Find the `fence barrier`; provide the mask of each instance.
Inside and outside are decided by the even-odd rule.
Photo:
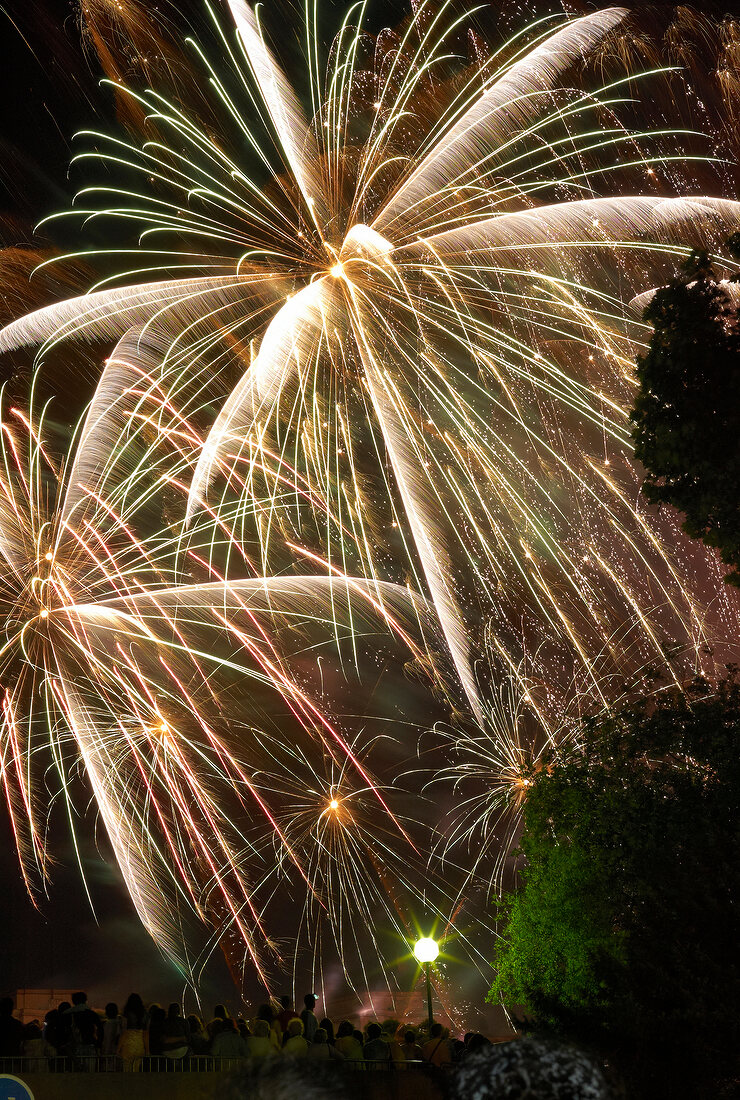
[[[185,1055],[179,1058],[165,1056],[149,1055],[126,1060],[116,1055],[91,1055],[39,1057],[12,1056],[0,1057],[0,1073],[18,1075],[44,1073],[93,1073],[98,1074],[128,1072],[149,1073],[211,1073],[232,1072],[250,1066],[250,1059],[239,1057],[219,1057],[211,1055]],[[390,1059],[383,1061],[361,1061],[343,1060],[337,1063],[348,1069],[364,1073],[377,1071],[421,1074],[436,1077],[452,1066],[437,1067],[422,1061],[410,1061],[396,1062]]]

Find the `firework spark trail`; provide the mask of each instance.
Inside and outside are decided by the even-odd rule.
[[[530,694],[525,667],[519,667],[506,675],[499,672],[496,681],[488,686],[483,723],[473,727],[441,728],[435,732],[449,740],[448,763],[429,778],[429,793],[450,786],[455,793],[454,804],[440,830],[439,853],[444,863],[452,852],[459,860],[461,851],[465,851],[470,883],[480,879],[488,881],[492,890],[500,893],[519,829],[522,809],[530,782],[542,766],[542,759],[555,743],[562,744],[567,738],[568,723],[564,716],[563,728],[549,738],[543,736],[543,723],[537,719],[535,698]],[[467,882],[457,900],[464,905]]]
[[[295,848],[252,773],[271,759],[265,740],[278,735],[293,740],[304,764],[322,771],[327,758],[340,770],[348,798],[356,787],[372,802],[399,848],[415,858],[414,844],[374,777],[343,731],[341,709],[312,700],[319,654],[322,676],[336,664],[358,710],[372,704],[361,675],[384,661],[412,656],[425,611],[423,602],[405,589],[337,575],[188,581],[181,563],[194,557],[180,527],[151,529],[153,498],[185,468],[191,468],[203,440],[153,379],[121,358],[110,358],[82,424],[64,470],[53,465],[45,418],[15,410],[3,416],[4,463],[0,476],[0,551],[9,566],[1,589],[7,637],[0,654],[3,691],[2,778],[30,891],[35,873],[48,873],[39,777],[48,759],[56,761],[61,789],[68,791],[67,770],[79,756],[132,898],[146,927],[195,985],[191,951],[203,926],[217,930],[231,946],[230,963],[249,966],[269,985],[281,960],[264,928],[277,890],[309,893],[331,925],[317,851]],[[362,936],[344,910],[336,941]],[[364,889],[362,867],[346,867],[344,874],[357,893]],[[280,851],[279,864],[265,864],[267,849]],[[222,535],[228,528],[220,515],[212,526]],[[313,908],[309,934],[314,937],[319,917]],[[34,700],[46,696],[48,713]]]
[[[579,67],[628,16],[618,7],[533,34],[451,76],[450,47],[460,19],[424,3],[404,30],[394,56],[367,61],[367,32],[345,22],[323,78],[313,16],[306,15],[313,116],[306,116],[254,14],[241,0],[232,0],[238,47],[226,50],[232,77],[218,83],[222,106],[259,147],[258,127],[273,135],[278,158],[272,190],[250,179],[248,167],[207,136],[196,120],[156,91],[133,92],[165,139],[140,148],[115,138],[100,155],[106,163],[154,173],[178,217],[157,201],[106,185],[81,194],[111,202],[85,211],[140,223],[145,260],[155,232],[183,245],[161,254],[162,266],[233,272],[105,290],[38,311],[6,328],[1,345],[118,335],[136,323],[160,340],[163,375],[188,370],[189,347],[215,356],[197,326],[208,315],[223,335],[259,344],[207,435],[191,484],[189,518],[204,506],[236,517],[240,506],[248,510],[262,572],[272,573],[287,535],[349,571],[383,579],[399,547],[379,547],[367,492],[379,499],[377,525],[397,527],[411,574],[432,596],[468,702],[480,722],[484,706],[475,682],[478,623],[492,616],[501,622],[500,640],[515,665],[522,657],[508,625],[521,613],[544,626],[565,683],[580,665],[582,687],[601,698],[602,653],[610,651],[616,676],[633,660],[662,659],[663,636],[701,646],[703,611],[665,545],[630,501],[629,364],[642,330],[626,319],[623,300],[661,279],[687,244],[716,242],[737,224],[740,206],[730,200],[625,194],[630,179],[681,154],[665,154],[666,132],[633,132],[619,121],[620,105],[634,95],[625,80],[579,87]],[[616,624],[626,616],[641,623],[644,645],[631,656],[615,640]],[[421,96],[433,95],[437,114],[425,129],[408,121]],[[242,240],[245,248],[233,257],[207,253],[221,224],[223,245]],[[606,495],[593,461],[602,448],[613,469]],[[368,450],[391,470],[369,471]],[[257,517],[251,497],[254,490],[267,507]],[[285,473],[301,488],[291,503]],[[240,86],[249,101],[249,113],[234,99]],[[619,536],[611,551],[603,543],[606,530]],[[220,69],[199,55],[215,80]]]
[[[733,632],[737,609],[726,592],[708,614],[701,576],[675,524],[641,509],[629,433],[633,357],[646,331],[625,304],[666,279],[690,246],[716,247],[740,222],[740,203],[706,196],[674,197],[690,167],[679,126],[640,131],[622,122],[655,72],[598,81],[588,63],[629,20],[626,8],[607,9],[554,29],[548,19],[493,50],[479,38],[466,61],[458,46],[470,14],[422,1],[397,34],[372,35],[363,27],[364,5],[349,12],[324,67],[316,12],[307,4],[305,33],[311,109],[305,111],[256,16],[242,0],[230,0],[231,29],[209,9],[223,54],[216,64],[194,45],[225,133],[187,110],[188,92],[115,88],[147,122],[146,141],[87,133],[97,147],[77,159],[106,171],[65,217],[118,220],[140,234],[115,273],[90,294],[35,311],[0,332],[0,350],[38,342],[47,356],[65,339],[119,340],[78,440],[76,464],[55,538],[76,546],[63,603],[76,607],[75,572],[84,562],[100,580],[68,635],[102,678],[115,631],[122,651],[110,691],[142,723],[162,692],[178,715],[188,710],[191,676],[208,683],[197,706],[235,724],[233,687],[210,672],[212,653],[225,680],[248,667],[256,698],[271,685],[285,709],[280,720],[304,730],[295,768],[314,771],[298,788],[326,797],[326,766],[357,776],[364,806],[373,805],[364,760],[377,751],[321,724],[341,676],[324,695],[308,690],[300,660],[286,661],[270,639],[286,627],[297,657],[311,630],[322,630],[341,670],[360,664],[371,619],[405,645],[418,628],[421,603],[389,579],[429,592],[463,692],[453,683],[436,643],[428,654],[463,718],[439,777],[446,787],[475,777],[487,790],[467,796],[444,844],[444,858],[485,840],[469,874],[497,880],[507,848],[493,856],[493,837],[543,750],[564,735],[563,715],[611,699],[622,683],[652,663],[677,678],[702,665],[704,646]],[[383,876],[351,878],[338,852],[362,859],[362,840],[320,809],[312,826],[262,810],[270,829],[220,838],[225,867],[211,866],[205,844],[229,814],[204,788],[199,819],[183,827],[198,851],[196,875],[143,866],[139,847],[130,875],[132,894],[153,903],[159,877],[196,904],[205,874],[217,885],[207,916],[256,957],[261,902],[275,881],[266,871],[260,892],[240,873],[238,854],[277,844],[279,867],[298,866],[310,883],[305,914],[329,910],[343,924],[354,897],[358,913],[369,913]],[[221,757],[212,719],[188,735],[241,816],[258,802],[254,767],[285,797],[298,798],[285,756],[265,763],[256,737],[238,762]],[[147,820],[126,776],[141,774],[129,737],[119,770],[115,737],[94,748],[96,720],[85,721],[86,757],[100,798],[130,800],[103,812],[110,830],[117,820]],[[16,475],[7,510],[25,550],[8,546],[7,560],[20,577],[43,524],[11,435],[4,451]],[[148,465],[157,432],[169,455],[156,469],[178,502],[186,485],[188,530],[158,515]],[[163,848],[184,868],[176,827],[162,819]],[[155,509],[144,539],[128,519],[132,509]],[[61,712],[91,714],[53,682]],[[18,745],[20,695],[5,704]],[[403,835],[405,814],[384,811],[381,820]],[[297,578],[295,561],[307,561],[324,578]],[[142,758],[163,759],[148,733]],[[460,899],[456,886],[439,908],[452,913]],[[115,531],[114,548],[98,528],[102,515]],[[375,803],[387,798],[388,778],[375,782]],[[193,568],[206,580],[194,590],[186,583]],[[107,448],[126,429],[121,457]],[[470,766],[477,753],[486,762],[483,776]]]

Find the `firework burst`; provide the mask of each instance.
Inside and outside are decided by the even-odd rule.
[[[5,329],[3,347],[30,341],[109,337],[146,320],[162,334],[162,362],[188,371],[198,323],[207,317],[220,326],[218,365],[243,370],[211,428],[190,482],[189,518],[208,500],[217,509],[236,487],[251,518],[255,496],[268,503],[257,523],[262,571],[269,574],[290,539],[344,570],[374,579],[405,572],[431,596],[472,712],[482,722],[484,709],[473,667],[481,642],[478,624],[496,617],[499,647],[510,669],[519,667],[533,632],[543,635],[541,675],[604,698],[600,685],[647,660],[665,661],[666,639],[696,649],[706,642],[704,612],[662,532],[636,506],[628,420],[632,355],[642,329],[626,319],[622,301],[664,276],[685,244],[716,241],[737,224],[739,205],[729,200],[629,193],[679,158],[675,132],[637,132],[619,120],[640,74],[605,85],[589,84],[581,63],[627,20],[625,8],[608,9],[553,29],[547,20],[495,50],[468,34],[468,57],[455,54],[470,19],[424,3],[394,36],[372,36],[363,28],[364,6],[351,10],[323,67],[314,16],[306,14],[306,49],[311,107],[307,114],[247,4],[231,0],[236,36],[215,20],[224,55],[218,67],[200,55],[227,118],[251,153],[241,159],[157,91],[130,92],[159,136],[143,145],[95,134],[101,149],[84,157],[150,182],[155,193],[96,185],[80,193],[85,218],[126,220],[139,226],[136,273],[182,276],[104,290],[33,313]]]
[[[89,703],[73,702],[61,716],[82,744],[109,830],[151,817],[145,791],[130,779],[145,758],[169,811],[158,824],[160,868],[136,864],[127,879],[153,905],[164,881],[256,963],[263,902],[283,876],[297,876],[307,888],[304,921],[326,920],[339,943],[351,908],[361,923],[377,908],[399,932],[407,919],[387,898],[418,880],[416,815],[392,808],[409,760],[383,763],[390,738],[338,729],[332,714],[351,711],[340,676],[318,686],[311,632],[321,628],[338,667],[348,660],[358,684],[378,635],[436,669],[464,717],[438,779],[484,784],[445,832],[444,860],[482,835],[488,880],[500,817],[517,810],[543,747],[560,739],[564,713],[606,704],[638,670],[654,664],[676,680],[700,665],[707,645],[732,634],[737,610],[726,592],[707,610],[710,564],[681,537],[673,523],[642,510],[629,433],[633,356],[646,332],[625,307],[630,298],[663,281],[690,246],[716,246],[740,221],[740,203],[685,193],[681,178],[688,162],[679,128],[641,129],[632,123],[654,74],[633,70],[605,79],[604,45],[628,25],[629,13],[619,6],[557,25],[546,19],[494,46],[454,4],[421,2],[397,31],[369,32],[365,4],[351,7],[329,51],[323,51],[314,7],[305,5],[303,97],[295,91],[254,11],[242,0],[229,0],[230,22],[210,9],[218,61],[191,41],[211,103],[201,120],[168,52],[171,92],[115,86],[130,123],[143,123],[145,138],[89,133],[79,163],[104,169],[65,216],[135,229],[132,248],[111,254],[116,269],[87,294],[35,311],[2,330],[0,350],[40,342],[44,356],[66,340],[121,340],[79,438],[76,484],[96,471],[106,489],[117,483],[118,451],[105,449],[132,371],[156,407],[137,407],[137,477],[152,476],[152,433],[170,446],[165,479],[185,522],[143,524],[147,537],[133,545],[128,508],[154,500],[123,481],[112,502],[74,489],[54,529],[91,505],[116,522],[125,584],[104,578],[85,600],[85,652],[110,665],[114,621],[130,624],[114,687],[96,674]],[[57,592],[37,560],[44,543],[21,568],[36,580],[12,591],[23,652],[32,644],[29,611],[55,621],[71,613],[37,601]],[[272,715],[277,749],[265,755],[259,728],[236,712],[235,670],[282,701]],[[429,595],[459,685],[446,673],[440,647],[419,642],[422,602],[396,581]],[[213,785],[198,786],[202,765],[186,764],[172,747],[172,732],[212,769]],[[184,787],[198,791],[197,820],[180,829]],[[217,723],[244,732],[240,750],[225,752]],[[272,867],[248,881],[242,867],[276,852]],[[398,837],[414,873],[401,874],[392,838]],[[381,814],[372,854],[366,839],[375,807]],[[185,835],[199,871],[190,873],[180,846]],[[206,859],[207,836],[221,837],[215,864]],[[6,751],[6,772],[28,753],[21,747]],[[178,572],[184,559],[200,571],[196,584]],[[128,716],[103,736],[108,711]],[[31,515],[36,505],[29,495],[13,514]]]
[[[1,422],[3,466],[0,475],[0,550],[4,564],[1,596],[6,635],[0,654],[2,697],[2,778],[30,893],[50,874],[45,809],[40,798],[51,768],[73,816],[69,775],[80,763],[140,918],[162,949],[177,961],[188,980],[197,987],[198,943],[220,942],[238,980],[256,970],[265,984],[289,964],[302,933],[321,957],[317,928],[328,926],[341,950],[346,937],[365,960],[377,945],[366,934],[368,874],[349,840],[336,912],[312,850],[285,817],[277,785],[264,779],[278,768],[314,807],[316,850],[329,848],[317,832],[335,793],[342,806],[334,815],[335,835],[350,837],[361,806],[375,812],[388,846],[419,864],[420,822],[410,831],[375,773],[389,754],[358,746],[352,723],[370,731],[394,717],[394,703],[372,711],[377,684],[393,689],[387,670],[424,656],[420,622],[426,615],[422,602],[404,589],[339,576],[212,579],[217,570],[214,530],[222,545],[229,535],[222,517],[189,533],[165,520],[162,498],[176,490],[202,439],[155,383],[123,359],[120,347],[106,368],[65,463],[44,415],[5,407]],[[302,895],[310,898],[308,918],[280,946],[268,932],[275,906],[300,906]],[[400,920],[391,900],[401,895],[396,872],[386,867],[372,895]],[[394,740],[395,751],[407,758],[416,743],[413,736]],[[403,876],[404,910],[413,906],[409,876]],[[292,763],[274,750],[289,741]],[[335,776],[328,794],[320,789],[323,775]]]

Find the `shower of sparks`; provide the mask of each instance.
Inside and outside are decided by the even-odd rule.
[[[627,303],[668,277],[691,246],[717,247],[740,224],[740,202],[682,193],[681,174],[689,160],[679,127],[639,130],[630,121],[655,72],[600,83],[589,64],[627,24],[630,13],[619,6],[561,23],[546,18],[494,47],[473,29],[474,14],[451,2],[422,0],[397,31],[369,32],[365,2],[352,5],[329,51],[324,49],[315,4],[304,11],[305,104],[290,83],[258,15],[242,0],[228,0],[228,14],[206,6],[219,47],[217,61],[189,40],[223,131],[195,117],[171,67],[172,92],[116,86],[116,93],[145,124],[146,140],[88,132],[78,162],[104,169],[64,217],[135,228],[133,246],[105,255],[118,269],[89,292],[20,317],[0,333],[0,350],[40,343],[42,359],[68,340],[121,340],[125,370],[145,380],[134,436],[148,441],[123,480],[110,438],[123,367],[110,360],[76,446],[76,472],[48,519],[39,499],[41,442],[21,461],[14,427],[6,428],[7,518],[2,547],[12,575],[5,661],[24,670],[5,693],[4,777],[16,779],[36,861],[45,859],[26,766],[34,706],[73,733],[140,912],[168,890],[243,945],[256,966],[264,931],[261,902],[282,874],[298,874],[307,886],[305,920],[325,910],[337,940],[349,939],[348,913],[367,926],[378,906],[400,929],[405,921],[388,898],[418,891],[425,874],[415,838],[438,823],[394,806],[424,772],[406,740],[404,762],[382,781],[365,762],[385,739],[334,728],[335,677],[308,692],[271,634],[282,614],[300,641],[319,627],[339,667],[363,665],[367,637],[384,634],[423,670],[435,670],[457,712],[453,733],[436,739],[433,791],[475,788],[440,827],[445,861],[484,840],[468,873],[499,882],[509,832],[545,748],[561,738],[569,715],[613,703],[625,683],[649,666],[680,682],[737,623],[731,594],[709,595],[711,563],[696,569],[674,524],[641,508],[629,432],[633,357],[646,333]],[[276,732],[268,754],[250,722],[233,716],[236,668],[279,696],[298,739]],[[130,508],[150,507],[155,434],[166,450],[160,475],[182,500],[180,522],[136,535]],[[425,650],[420,599],[425,592],[444,641]],[[214,714],[242,729],[240,750],[226,750]],[[68,659],[83,665],[92,703],[62,670]],[[155,822],[162,851],[144,855],[139,835]],[[265,837],[278,856],[263,874],[250,864],[267,859]],[[196,583],[178,574],[184,560],[203,574]],[[451,885],[449,915],[464,895]]]
[[[206,532],[154,526],[158,496],[179,484],[178,468],[192,461],[200,442],[192,427],[139,369],[115,357],[109,361],[68,458],[58,462],[44,415],[5,406],[0,419],[0,553],[3,562],[1,595],[5,637],[0,653],[0,677],[3,685],[1,774],[28,888],[32,897],[49,871],[44,808],[39,801],[51,767],[74,817],[68,777],[75,761],[81,762],[132,898],[146,927],[196,987],[198,960],[191,952],[204,928],[222,940],[237,978],[248,968],[268,985],[285,961],[267,931],[282,887],[294,906],[301,891],[309,898],[312,939],[327,922],[334,944],[355,938],[370,919],[369,898],[405,931],[391,898],[419,896],[408,869],[417,863],[417,882],[423,880],[418,844],[394,805],[399,799],[373,776],[382,753],[356,744],[344,731],[340,707],[321,700],[316,663],[339,674],[354,706],[344,725],[370,701],[360,682],[361,671],[384,654],[399,664],[425,655],[416,643],[424,602],[403,588],[337,576],[250,577],[215,581],[202,553]],[[375,874],[368,851],[371,839],[397,856]],[[341,863],[341,891],[327,890],[327,877]],[[335,777],[324,794],[317,777],[328,769]],[[285,817],[285,790],[290,782],[293,810]],[[327,835],[326,800],[333,811]],[[213,525],[223,540],[222,519]],[[306,830],[295,826],[307,814]]]

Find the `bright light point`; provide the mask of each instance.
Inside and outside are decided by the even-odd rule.
[[[45,619],[47,618],[49,613],[47,609],[42,609],[39,614],[40,618]]]
[[[344,268],[342,263],[337,263],[330,268],[330,275],[335,278],[339,278],[343,277],[344,273]]]
[[[380,109],[381,105],[380,101],[376,101],[373,105],[374,109],[376,110]]]
[[[336,811],[339,807],[339,803],[337,799],[333,798],[329,803],[329,807],[332,811]]]
[[[47,552],[44,556],[44,557],[46,561],[50,561],[52,560],[53,556],[51,552]]]
[[[164,721],[159,725],[160,732],[165,733],[169,732],[169,727],[168,722]]]
[[[439,951],[439,947],[437,943],[434,939],[427,937],[422,937],[414,944],[413,951],[415,957],[419,963],[424,964],[431,963],[438,957]]]
[[[607,457],[604,461],[604,465],[607,466],[609,466],[610,465],[610,461]]]

